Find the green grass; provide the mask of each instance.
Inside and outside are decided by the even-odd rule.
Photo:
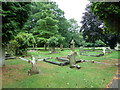
[[[77,69],[73,68],[74,69],[69,68],[69,65],[65,66],[59,66],[44,62],[45,61],[37,62],[37,66],[38,68],[41,72],[42,73],[30,76],[27,75],[27,71],[31,68],[31,65],[24,61],[22,61],[18,59],[12,59],[10,60],[6,60],[6,65],[3,74],[3,88],[105,88],[107,84],[111,81],[117,69],[117,67],[108,65],[99,64],[87,62],[83,63],[79,63],[77,64],[81,66],[81,69]],[[79,51],[77,48],[76,50],[78,53],[77,59],[92,60],[103,62],[111,61],[112,63],[116,63],[116,62],[112,60],[117,59],[118,59],[118,52],[116,51],[112,51],[114,52],[104,55],[106,56],[98,57],[85,56],[79,55]],[[29,56],[33,55],[37,58],[39,57],[43,58],[48,57],[58,57],[67,56],[71,51],[67,49],[68,50],[60,51],[60,53],[49,54],[48,55],[49,51],[42,51],[32,52],[28,52],[26,59],[27,59],[31,58]],[[58,62],[54,59],[50,59],[50,60]],[[59,51],[58,49],[57,51]]]

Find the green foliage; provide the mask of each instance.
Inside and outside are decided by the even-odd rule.
[[[54,37],[50,37],[48,40],[48,44],[50,47],[54,47],[58,45],[58,38],[57,38],[53,36]]]
[[[32,8],[31,15],[29,19],[24,28],[24,30],[28,31],[29,33],[33,33],[34,36],[37,42],[37,45],[40,46],[45,46],[43,45],[47,43],[47,39],[48,39],[53,36],[55,35],[59,35],[58,30],[59,29],[58,26],[59,21],[56,19],[56,15],[58,12],[57,13],[56,8],[58,8],[56,4],[57,3],[51,2],[37,2],[33,4],[32,3]]]
[[[2,21],[3,19],[2,26],[2,32],[3,42],[4,44],[8,42],[9,40],[13,39],[13,38],[20,30],[23,26],[24,24],[27,20],[29,16],[30,6],[30,2],[2,2]]]
[[[13,45],[17,46],[13,48],[16,50],[16,55],[21,55],[26,54],[27,51],[26,51],[29,45],[30,46],[31,46],[35,44],[36,42],[32,34],[31,34],[20,32],[20,34],[19,32],[17,36],[15,36],[14,40],[10,42],[12,46]]]
[[[120,28],[119,30],[120,26],[119,23],[120,25],[120,18],[119,20],[120,16],[120,2],[108,2],[110,3],[106,2],[94,2],[93,4],[92,2],[91,11],[97,16],[98,16],[99,19],[104,21],[104,23],[108,29],[109,31],[113,32],[120,33]]]
[[[47,39],[42,37],[37,37],[36,41],[37,40],[36,42],[38,47],[39,46],[44,46],[42,45],[47,44]]]

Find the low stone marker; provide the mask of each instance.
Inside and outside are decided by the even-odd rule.
[[[106,48],[105,52],[107,53],[111,53],[111,50],[108,48]]]
[[[61,51],[65,50],[63,49],[63,45],[61,43],[60,47]]]
[[[90,48],[93,50],[91,51],[95,51],[95,47]]]
[[[79,48],[80,52],[79,50],[80,54],[81,56],[84,52],[84,51],[83,47],[81,47]]]

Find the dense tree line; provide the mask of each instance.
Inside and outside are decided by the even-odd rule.
[[[80,28],[77,23],[74,19],[67,20],[64,15],[64,11],[61,10],[55,2],[35,2],[31,3],[25,2],[27,3],[21,2],[5,2],[7,3],[2,3],[3,5],[2,9],[3,13],[2,15],[3,19],[3,33],[2,38],[3,36],[3,42],[6,47],[13,46],[14,50],[14,53],[17,55],[21,55],[26,53],[27,47],[45,47],[46,50],[47,46],[49,46],[54,52],[55,46],[60,47],[60,45],[63,45],[65,47],[69,47],[70,42],[73,38],[76,42],[76,46],[78,46],[82,45],[82,38],[81,33],[78,32],[79,28]],[[7,48],[6,50],[12,51]]]
[[[3,20],[2,27],[2,42],[3,46],[2,48],[3,53],[2,60],[4,60],[4,56],[5,52],[4,51],[4,47],[6,47],[6,50],[10,53],[14,52],[14,54],[19,55],[21,55],[26,54],[28,46],[29,47],[34,47],[32,48],[39,47],[45,47],[45,51],[49,45],[49,47],[51,47],[53,53],[55,51],[55,47],[59,47],[63,45],[63,47],[69,47],[70,43],[72,39],[76,41],[75,42],[76,47],[83,46],[105,46],[105,44],[109,46],[113,49],[118,41],[119,33],[119,17],[120,12],[119,3],[105,3],[101,2],[93,3],[89,6],[86,8],[86,12],[84,13],[83,20],[81,23],[83,24],[82,27],[78,26],[77,21],[73,19],[71,19],[67,20],[64,15],[64,11],[61,10],[55,2],[7,2],[3,2],[1,12],[2,10],[2,22]]]
[[[81,23],[82,23],[82,26],[80,31],[84,32],[83,33],[84,41],[85,39],[88,43],[89,42],[93,43],[93,46],[97,40],[100,40],[106,44],[107,47],[108,45],[111,49],[115,49],[114,48],[119,40],[118,39],[120,38],[119,33],[114,33],[116,29],[115,30],[111,32],[112,27],[111,29],[109,26],[103,21],[105,20],[100,19],[99,21],[99,17],[100,18],[98,14],[98,17],[95,13],[92,13],[95,12],[94,9],[93,12],[92,11],[92,10],[90,10],[95,4],[94,2],[93,4],[91,3],[89,4],[88,4],[86,8],[86,12],[84,14],[83,19]],[[101,11],[103,13],[99,15],[102,15],[106,13],[105,11],[105,13]],[[118,27],[117,24],[115,27],[119,28]],[[117,23],[119,22],[115,21],[113,21]],[[102,7],[97,7],[100,8],[104,8]],[[108,22],[107,20],[106,22]],[[97,13],[97,10],[96,12]]]

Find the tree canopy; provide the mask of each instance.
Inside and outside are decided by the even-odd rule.
[[[91,6],[91,11],[97,16],[98,16],[99,19],[102,20],[107,28],[108,31],[112,31],[112,33],[116,33],[119,34],[120,32],[120,28],[119,30],[120,26],[120,18],[119,20],[120,16],[120,2],[108,2],[110,3],[106,2],[93,2]]]
[[[21,30],[23,26],[27,20],[28,19],[31,8],[30,7],[31,3],[29,2],[2,2],[2,40],[4,44],[11,40],[20,30],[21,32],[20,28]]]

